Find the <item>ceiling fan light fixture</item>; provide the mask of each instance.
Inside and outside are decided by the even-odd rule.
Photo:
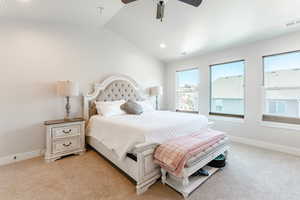
[[[156,18],[162,21],[164,17],[165,3],[165,1],[161,0],[157,2],[157,13]]]
[[[155,0],[157,3],[157,13],[156,18],[160,20],[161,21],[162,21],[164,17],[164,13],[166,2],[169,0]],[[187,4],[191,5],[195,7],[197,7],[201,4],[203,0],[178,0],[180,1]],[[121,0],[124,4],[128,4],[132,2],[133,2],[138,0]]]

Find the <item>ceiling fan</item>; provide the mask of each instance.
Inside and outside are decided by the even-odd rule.
[[[166,3],[169,0],[156,0],[157,2],[157,13],[156,18],[162,21],[162,20],[164,17],[164,11]],[[180,1],[187,4],[191,5],[195,7],[197,7],[201,4],[203,0],[178,0]],[[133,2],[138,0],[120,0],[125,4],[127,4]]]

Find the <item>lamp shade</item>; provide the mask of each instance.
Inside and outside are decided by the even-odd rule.
[[[159,96],[163,94],[163,88],[161,86],[158,86],[150,88],[150,96]]]
[[[78,83],[71,81],[58,81],[57,84],[57,95],[65,97],[70,96],[68,97],[73,96],[79,96],[79,87]]]

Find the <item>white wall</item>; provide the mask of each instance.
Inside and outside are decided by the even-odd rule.
[[[163,77],[164,69],[162,63],[142,52],[134,46],[109,30],[93,29],[88,30],[74,26],[54,24],[41,24],[25,22],[5,21],[0,21],[0,89],[1,93],[0,108],[0,157],[22,152],[26,152],[44,148],[45,142],[45,134],[43,121],[64,118],[64,100],[55,94],[55,81],[60,80],[74,80],[80,83],[82,93],[85,94],[90,90],[93,83],[100,81],[107,76],[116,73],[129,75],[145,88],[156,85],[163,85]],[[73,116],[81,116],[81,98],[76,98],[72,100],[73,108]]]
[[[175,71],[181,69],[186,69],[192,67],[199,67],[200,71],[200,110],[201,114],[209,115],[209,65],[242,59],[246,59],[246,94],[245,98],[246,104],[246,108],[245,121],[242,123],[223,121],[217,120],[215,128],[225,131],[234,136],[243,137],[251,139],[259,140],[270,143],[300,148],[300,131],[266,127],[261,125],[262,100],[261,93],[261,89],[263,77],[262,70],[262,56],[278,53],[296,50],[300,50],[300,32],[299,32],[268,40],[262,41],[234,48],[199,56],[175,62],[169,63],[166,75],[166,83],[168,91],[166,103],[172,111],[175,107]]]

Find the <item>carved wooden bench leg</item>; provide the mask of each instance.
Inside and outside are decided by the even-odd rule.
[[[184,171],[182,178],[183,178],[182,182],[183,186],[187,186],[189,183],[189,174],[185,172]]]
[[[225,159],[227,159],[229,154],[229,151],[227,149],[224,153]]]
[[[189,200],[188,199],[189,194],[187,193],[182,193],[183,196],[185,200]]]
[[[183,186],[187,186],[189,183],[189,178],[190,177],[186,176],[184,177],[183,178]]]
[[[165,171],[162,167],[161,169],[162,177],[161,176],[162,182],[162,184],[165,184],[166,182],[166,173],[167,175],[166,169]]]

